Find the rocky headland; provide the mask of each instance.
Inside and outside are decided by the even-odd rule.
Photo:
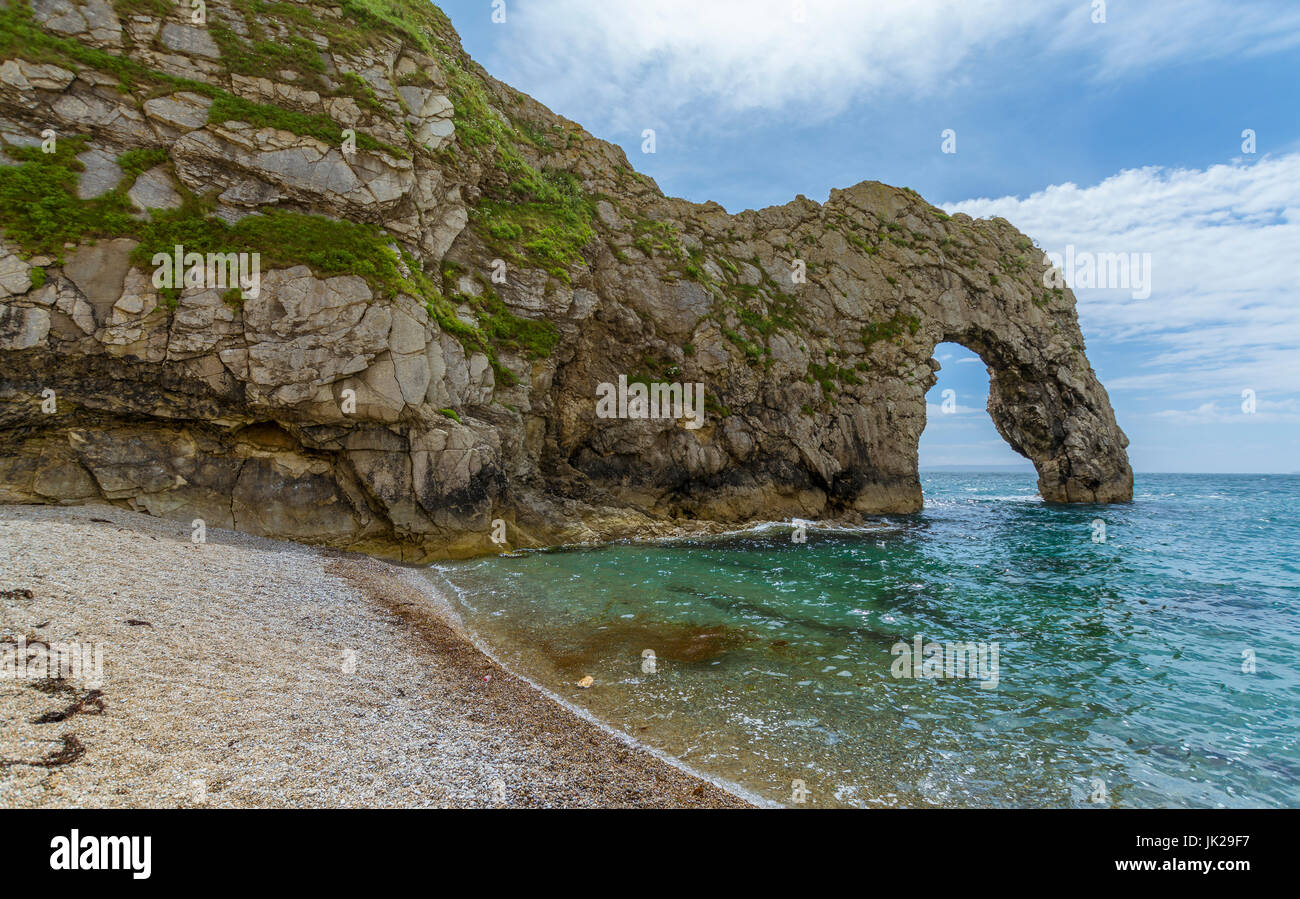
[[[0,0],[0,502],[34,504],[105,503],[182,521],[415,561],[542,545],[792,517],[848,520],[921,508],[917,453],[938,342],[955,341],[977,352],[990,371],[989,415],[1010,445],[1036,465],[1041,496],[1052,502],[1126,502],[1133,492],[1125,438],[1086,356],[1071,291],[1045,287],[1043,252],[1008,222],[947,215],[910,190],[868,181],[814,200],[741,213],[667,197],[616,148],[491,77],[465,54],[445,14],[421,0],[209,0],[205,16],[165,0]],[[703,384],[703,420],[597,417],[597,388],[626,382]],[[160,285],[158,259],[181,252],[256,257],[257,288],[205,278]]]

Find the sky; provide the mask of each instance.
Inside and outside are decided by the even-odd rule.
[[[785,203],[801,194],[823,203],[831,190],[871,179],[911,188],[948,211],[1007,218],[1048,252],[1080,262],[1069,272],[1090,361],[1109,393],[1137,472],[1300,472],[1300,3],[1295,0],[608,0],[450,0],[442,3],[471,55],[494,75],[616,145],[669,195],[720,203],[731,212]],[[1023,461],[1000,439],[986,412],[988,374],[971,351],[945,343],[935,350],[943,369],[929,396],[921,465],[1003,465]],[[1116,252],[1136,261],[1126,284],[1089,288],[1083,259]],[[655,153],[643,153],[643,130],[655,131]]]

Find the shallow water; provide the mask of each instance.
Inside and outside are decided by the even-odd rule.
[[[926,505],[921,514],[883,519],[879,530],[852,533],[809,530],[806,543],[791,542],[792,527],[780,524],[728,538],[528,553],[434,567],[429,576],[453,589],[467,622],[505,662],[643,741],[777,802],[815,806],[1298,806],[1300,797],[1300,476],[1139,475],[1133,505],[1052,507],[1038,500],[1032,474],[924,474]],[[986,644],[983,677],[899,677],[897,647],[923,641]],[[596,681],[589,691],[574,686],[586,674]]]

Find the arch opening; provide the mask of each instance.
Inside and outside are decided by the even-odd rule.
[[[1084,356],[1082,336],[1048,320],[1035,327],[993,327],[986,320],[948,322],[934,334],[930,357],[931,377],[925,384],[927,394],[940,380],[934,369],[943,364],[934,357],[940,346],[960,345],[951,349],[953,363],[973,353],[988,373],[986,410],[994,428],[1014,452],[1031,461],[1037,473],[1037,491],[1047,502],[1102,502],[1130,501],[1132,497],[1132,473],[1125,451],[1129,441],[1117,425],[1105,391]],[[924,427],[915,437],[917,449]],[[940,386],[940,409],[945,388]]]
[[[977,353],[959,343],[944,341],[935,346],[932,357],[939,365],[934,383],[925,394],[926,422],[918,444],[918,470],[923,475],[928,471],[980,471],[1036,475],[1032,461],[1014,450],[999,432],[987,410],[990,387],[988,367]]]

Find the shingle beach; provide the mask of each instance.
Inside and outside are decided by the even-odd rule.
[[[115,508],[4,506],[0,519],[0,651],[40,655],[43,646],[89,645],[103,651],[102,683],[6,674],[0,678],[0,807],[740,807],[749,804],[572,711],[484,655],[464,632],[453,610],[417,571],[358,556],[210,529],[204,543],[193,543],[188,525]]]

